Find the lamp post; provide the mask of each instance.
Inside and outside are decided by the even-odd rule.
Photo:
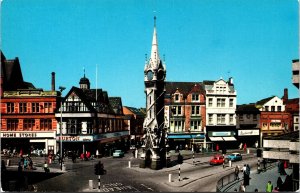
[[[60,117],[60,156],[61,160],[60,158],[61,162],[60,164],[61,166],[61,170],[63,170],[62,165],[63,161],[62,148],[62,106],[63,108],[62,104],[62,100],[61,98],[60,112],[61,116]],[[65,90],[65,87],[60,86],[59,88],[61,93],[62,96],[62,91]]]

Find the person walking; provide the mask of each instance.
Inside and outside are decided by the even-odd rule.
[[[239,180],[239,168],[236,164],[235,171],[235,180]]]
[[[281,189],[283,182],[281,177],[279,176],[277,180],[277,186],[280,190]]]
[[[246,190],[245,191],[245,187],[242,181],[239,188],[239,192],[245,192]]]
[[[268,181],[268,182],[266,186],[266,192],[272,192],[273,190],[273,186],[271,182],[272,181]]]

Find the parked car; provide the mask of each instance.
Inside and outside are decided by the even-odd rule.
[[[113,158],[122,157],[124,157],[124,152],[121,150],[115,150],[113,153]]]
[[[218,165],[223,164],[225,160],[224,156],[220,155],[216,155],[210,160],[209,164],[210,162],[210,165]]]
[[[238,161],[242,160],[242,155],[239,153],[233,153],[229,155],[228,154],[227,158],[232,161]]]

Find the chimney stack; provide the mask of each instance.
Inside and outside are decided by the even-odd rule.
[[[285,105],[288,99],[288,90],[286,87],[284,90],[284,96],[282,97],[283,101],[283,102]]]
[[[55,91],[55,72],[52,72],[51,75],[52,79],[51,77],[51,90],[54,91]]]

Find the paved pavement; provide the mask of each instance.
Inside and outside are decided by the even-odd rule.
[[[251,178],[249,186],[245,186],[246,192],[254,192],[254,191],[257,187],[259,193],[260,192],[265,192],[266,190],[266,186],[269,180],[270,181],[271,181],[273,185],[273,188],[275,188],[277,184],[277,181],[278,177],[282,177],[281,178],[284,183],[286,176],[291,174],[292,173],[292,169],[287,168],[285,170],[287,174],[287,175],[280,175],[277,170],[276,162],[264,172],[257,173],[257,169],[256,168],[252,171],[250,173],[250,178]],[[234,182],[223,188],[223,191],[226,192],[234,192],[236,188],[237,192],[239,189],[239,187],[242,181],[242,179],[239,180]]]

